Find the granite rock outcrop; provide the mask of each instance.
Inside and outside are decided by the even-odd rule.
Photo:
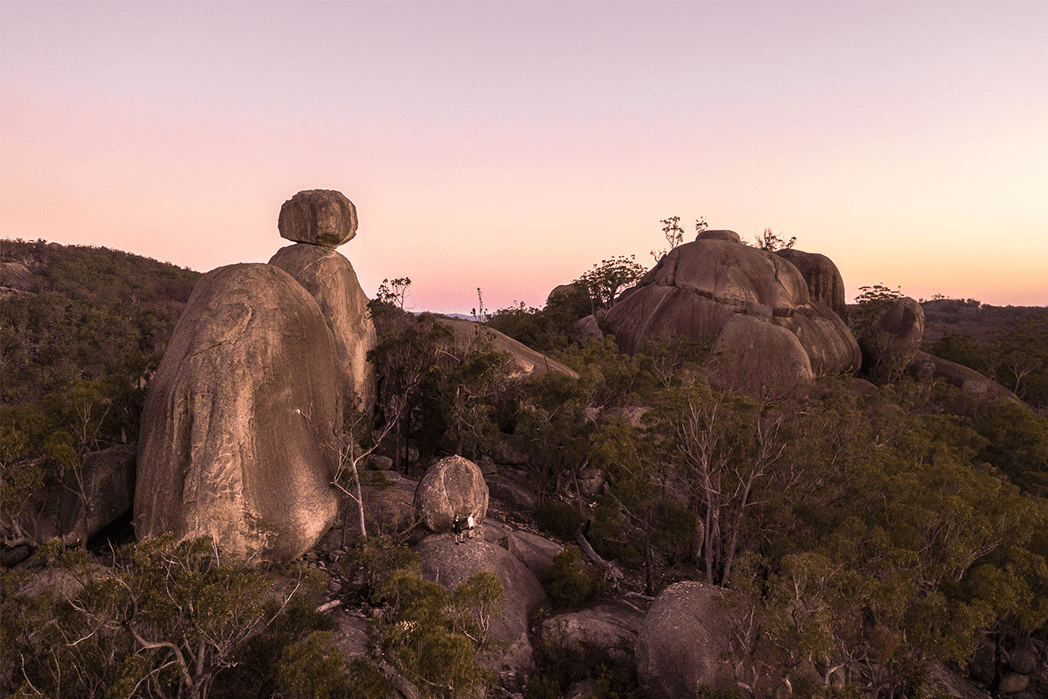
[[[316,300],[332,334],[342,375],[346,382],[346,393],[358,409],[364,412],[369,411],[375,400],[376,381],[374,365],[367,360],[367,354],[377,346],[377,338],[375,328],[368,311],[369,300],[360,285],[351,263],[341,253],[330,247],[299,243],[282,248],[270,259],[269,264],[281,268],[295,278]]]
[[[856,372],[861,367],[861,353],[853,335],[840,316],[820,298],[830,298],[836,306],[839,301],[832,283],[813,297],[806,276],[784,256],[744,245],[732,231],[703,231],[694,242],[673,248],[633,287],[622,294],[605,319],[623,351],[634,353],[645,339],[679,335],[694,341],[715,341],[721,358],[720,374],[735,388],[734,380],[756,364],[774,373],[780,368],[805,380],[807,373],[792,342],[784,342],[774,327],[793,334],[807,358],[811,378]],[[817,287],[830,273],[825,262],[807,260],[820,272],[809,275]],[[785,359],[772,350],[764,351],[760,346],[770,337],[775,347],[792,345]]]
[[[329,527],[337,514],[338,500],[332,482],[338,466],[343,392],[332,335],[316,300],[293,277],[277,267],[265,264],[239,264],[219,268],[204,276],[193,291],[151,385],[142,413],[135,498],[136,535],[141,541],[171,531],[178,539],[208,535],[227,553],[257,560],[291,560],[308,550]]]

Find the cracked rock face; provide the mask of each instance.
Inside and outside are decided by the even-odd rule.
[[[355,237],[357,228],[357,215],[355,207],[350,200],[341,193],[333,190],[306,190],[298,193],[282,205],[278,221],[278,229],[281,237],[292,241],[334,248],[343,244]]]
[[[756,365],[771,375],[786,373],[805,381],[805,376],[818,377],[858,371],[862,360],[858,345],[844,321],[823,301],[824,291],[814,298],[804,274],[785,257],[742,244],[730,231],[706,231],[695,241],[670,250],[636,285],[623,294],[605,318],[622,351],[634,353],[645,339],[679,335],[694,341],[715,340],[721,373],[731,385],[733,375],[740,376]],[[797,342],[780,337],[782,330],[794,336]],[[779,339],[770,345],[764,341],[771,335]],[[775,349],[787,346],[791,348],[785,355]],[[808,356],[806,363],[798,352]],[[742,315],[747,321],[735,320]]]
[[[334,341],[316,300],[293,277],[273,265],[239,264],[219,268],[205,275],[197,285],[175,329],[165,355],[150,386],[141,421],[135,500],[135,534],[141,541],[170,531],[179,539],[210,535],[226,553],[261,561],[288,561],[308,551],[331,525],[337,513],[338,498],[332,483],[338,463],[338,437],[342,422],[342,386]]]

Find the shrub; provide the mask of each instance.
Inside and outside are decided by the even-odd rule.
[[[566,539],[574,539],[583,522],[583,518],[575,508],[566,503],[554,500],[548,500],[541,503],[535,510],[536,525],[544,532]]]
[[[548,573],[548,593],[554,605],[563,608],[574,608],[582,605],[608,589],[608,583],[583,561],[580,551],[575,546],[570,546],[554,557]]]

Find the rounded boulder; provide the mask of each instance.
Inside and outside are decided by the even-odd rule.
[[[368,310],[369,300],[360,285],[351,263],[339,251],[326,247],[299,243],[282,248],[270,259],[269,264],[279,267],[296,279],[316,300],[331,330],[343,375],[347,382],[346,390],[356,407],[365,413],[370,411],[375,399],[376,381],[374,364],[367,359],[367,354],[377,346],[376,331]]]
[[[725,692],[734,688],[731,669],[722,657],[729,648],[731,621],[727,610],[717,602],[726,591],[713,586],[691,580],[669,586],[659,595],[645,618],[636,642],[637,677],[643,691],[649,699],[692,699],[703,684]]]
[[[338,247],[355,237],[358,223],[356,209],[352,202],[340,192],[333,190],[305,190],[296,194],[282,205],[278,220],[278,230],[282,238],[293,241],[329,247]]]
[[[470,514],[474,515],[475,523],[478,527],[488,511],[489,491],[481,470],[475,463],[460,456],[451,456],[440,460],[430,467],[418,484],[415,497],[415,509],[423,525],[433,532],[441,533],[451,531],[456,516],[463,518]]]

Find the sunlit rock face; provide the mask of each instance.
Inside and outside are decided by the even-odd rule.
[[[333,337],[315,299],[292,276],[270,264],[239,264],[217,269],[202,277],[181,316],[147,396],[141,422],[135,502],[135,533],[141,541],[170,531],[180,538],[210,535],[224,551],[256,561],[291,560],[309,550],[336,518],[338,501],[332,482],[338,463],[338,434],[341,429],[343,388]]]
[[[316,300],[332,334],[347,394],[358,409],[367,413],[374,403],[376,386],[374,364],[367,360],[367,354],[377,346],[376,331],[368,311],[369,300],[360,285],[351,263],[341,253],[329,247],[301,243],[281,248],[268,263],[286,271],[300,283]]]
[[[746,366],[760,366],[766,369],[805,373],[794,348],[784,356],[777,350],[785,345],[778,340],[761,351],[763,341],[777,334],[759,326],[760,322],[792,333],[807,356],[812,378],[858,371],[862,359],[857,343],[841,317],[809,291],[809,284],[800,270],[785,257],[742,244],[731,231],[706,231],[695,241],[673,249],[631,289],[624,293],[606,317],[609,329],[625,352],[634,353],[645,339],[679,335],[695,341],[715,340],[721,355],[723,375],[742,374]],[[735,372],[730,365],[732,356],[746,356]],[[733,322],[731,335],[720,338],[728,324]],[[740,315],[758,322],[732,321]]]
[[[825,255],[800,251],[791,248],[775,251],[776,255],[790,262],[801,272],[809,291],[810,298],[827,306],[842,320],[847,321],[846,293],[843,278],[835,264]]]

